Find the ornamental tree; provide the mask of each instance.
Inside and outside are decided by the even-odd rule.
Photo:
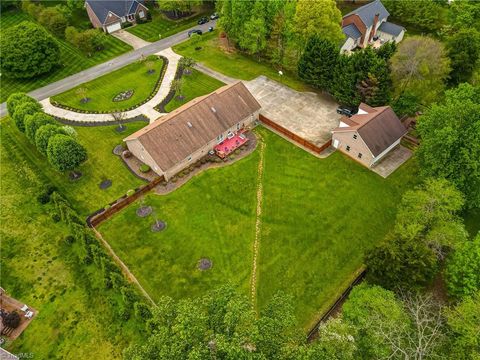
[[[82,163],[87,160],[87,153],[85,148],[74,139],[69,136],[61,134],[58,134],[51,137],[48,142],[47,151],[47,156],[50,163],[53,167],[59,171],[64,171],[73,170]]]
[[[35,144],[39,152],[46,156],[47,156],[47,150],[49,139],[53,136],[59,134],[67,135],[62,128],[55,124],[49,124],[41,126],[37,130],[35,136]]]
[[[15,111],[13,115],[13,119],[17,127],[21,132],[25,132],[25,117],[28,115],[32,115],[38,112],[42,112],[42,107],[40,103],[28,100],[25,102],[20,104],[15,107]]]
[[[24,93],[18,92],[20,93],[14,93],[9,96],[6,102],[7,104],[7,110],[11,118],[13,115],[17,106],[26,102],[35,102],[37,101],[33,98],[29,96]]]
[[[33,143],[35,143],[35,136],[38,129],[42,126],[48,124],[55,124],[55,121],[52,116],[49,115],[42,112],[38,112],[32,115],[26,115],[24,123],[25,125],[25,134],[28,139]]]
[[[2,31],[2,35],[0,41],[0,68],[3,76],[11,78],[31,78],[49,72],[59,63],[60,53],[59,46],[53,37],[42,27],[34,23],[28,21],[24,21],[19,24]]]

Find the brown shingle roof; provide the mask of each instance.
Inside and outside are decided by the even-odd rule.
[[[332,132],[353,131],[357,131],[367,146],[375,157],[379,155],[407,132],[405,128],[393,110],[389,106],[369,108],[374,111],[367,114],[354,115],[350,118],[350,122],[354,122],[356,125],[349,127],[336,128]]]
[[[126,138],[124,141],[138,139],[144,148],[164,172],[179,163],[214,139],[219,135],[260,109],[260,105],[241,81],[223,87],[208,95],[197,98],[191,101]]]

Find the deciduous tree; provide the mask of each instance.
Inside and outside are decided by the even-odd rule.
[[[13,119],[17,127],[21,132],[25,132],[25,117],[28,115],[32,115],[38,112],[42,111],[42,107],[39,102],[33,101],[27,100],[27,101],[17,105],[15,108],[15,111],[13,115]]]
[[[25,118],[25,134],[28,139],[33,143],[35,143],[35,136],[37,131],[41,126],[49,124],[55,124],[55,121],[52,116],[48,115],[43,112],[38,112],[32,115],[27,115]]]
[[[71,137],[66,135],[58,134],[51,137],[48,142],[47,151],[47,156],[50,163],[53,167],[59,171],[64,171],[73,170],[82,163],[87,160],[87,153],[84,147]]]
[[[2,35],[0,41],[0,67],[2,76],[13,78],[31,78],[51,71],[59,62],[59,46],[52,36],[40,26],[28,21],[24,21],[19,24],[2,31]]]
[[[55,135],[60,134],[66,135],[65,131],[57,125],[53,124],[48,124],[40,127],[37,131],[35,135],[35,144],[39,152],[46,156],[47,156],[47,151],[48,143],[51,137]]]
[[[480,32],[474,28],[470,28],[468,29],[462,29],[450,36],[447,40],[447,46],[448,54],[451,60],[452,71],[450,75],[452,84],[458,84],[462,82],[466,82],[470,80],[475,69],[477,69],[480,65]]]

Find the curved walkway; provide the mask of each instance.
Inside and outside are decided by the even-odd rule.
[[[124,113],[126,119],[136,117],[140,115],[144,115],[149,118],[151,123],[161,116],[166,114],[157,111],[153,108],[157,105],[167,96],[170,91],[171,83],[175,76],[179,60],[181,56],[173,52],[172,48],[168,48],[157,53],[154,55],[159,55],[168,59],[168,65],[161,83],[159,90],[151,100],[135,109],[128,111]],[[50,97],[41,101],[44,111],[49,114],[56,117],[78,122],[110,122],[114,121],[111,114],[96,114],[80,113],[57,107],[51,104]]]

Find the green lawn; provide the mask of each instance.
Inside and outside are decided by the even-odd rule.
[[[0,102],[5,101],[11,93],[18,92],[28,92],[51,83],[62,79],[68,76],[76,73],[120,55],[132,49],[129,45],[111,36],[107,36],[107,42],[104,50],[97,52],[91,57],[87,57],[79,50],[65,40],[56,38],[61,50],[60,59],[60,64],[57,69],[48,74],[31,79],[9,79],[1,77],[1,89]],[[1,13],[0,20],[0,31],[1,31],[24,20],[31,20],[28,15],[20,11],[7,11]]]
[[[112,299],[117,295],[100,287],[92,289],[92,283],[101,284],[101,272],[93,265],[79,268],[74,265],[71,249],[63,240],[68,231],[64,223],[54,223],[48,212],[48,207],[41,206],[36,202],[37,189],[44,180],[42,170],[46,165],[41,162],[32,167],[32,159],[24,154],[25,149],[23,143],[15,143],[15,139],[5,135],[4,122],[2,122],[2,138],[0,144],[0,214],[2,225],[0,229],[1,247],[0,258],[2,266],[1,285],[9,294],[38,311],[38,315],[20,337],[11,344],[6,345],[8,350],[14,353],[25,353],[24,357],[38,359],[91,359],[94,353],[96,359],[120,359],[122,351],[129,343],[140,339],[142,325],[134,320],[122,320],[112,306]]]
[[[202,11],[186,19],[178,20],[170,20],[162,13],[158,9],[150,8],[150,11],[152,15],[152,21],[143,24],[139,24],[128,28],[125,30],[147,41],[153,42],[187,29],[196,25],[199,18],[208,15]]]
[[[183,81],[184,81],[182,94],[185,98],[182,100],[178,100],[176,96],[165,106],[165,110],[169,112],[177,108],[187,102],[197,97],[205,95],[210,93],[214,91],[225,84],[220,81],[202,73],[194,69],[190,75],[183,75]]]
[[[10,152],[20,152],[24,160],[29,162],[30,166],[59,188],[62,193],[68,198],[77,211],[83,215],[87,215],[122,196],[130,189],[134,189],[145,182],[137,178],[128,170],[120,159],[112,153],[113,148],[122,142],[123,138],[146,125],[145,121],[127,124],[127,131],[119,134],[115,130],[116,126],[84,127],[75,127],[79,140],[87,149],[89,159],[78,169],[83,175],[79,180],[72,182],[67,175],[54,170],[43,155],[39,153],[36,149],[16,127],[9,118],[4,118],[1,122],[1,140],[7,147],[11,146]],[[106,179],[112,180],[112,186],[104,191],[99,188],[99,184]]]
[[[144,64],[139,62],[132,63],[120,69],[100,77],[53,97],[51,99],[69,107],[79,109],[91,111],[100,111],[104,112],[127,109],[140,103],[146,99],[153,91],[161,73],[163,62],[162,58],[157,58],[153,61],[155,65],[155,73],[149,74]],[[113,98],[120,93],[129,90],[134,90],[133,96],[129,99],[114,103]],[[87,97],[91,99],[86,103],[82,103],[80,97],[77,93],[78,88],[83,88],[87,89]]]
[[[361,266],[363,253],[382,239],[394,223],[395,207],[404,191],[416,182],[415,164],[412,160],[386,180],[339,153],[335,153],[328,158],[320,160],[261,127],[258,131],[266,141],[262,227],[259,261],[258,306],[263,307],[278,289],[292,294],[299,323],[306,328],[311,325],[318,313],[326,309],[348,283],[357,269]],[[144,202],[153,206],[159,218],[168,224],[163,233],[151,233],[150,228],[153,218],[139,219],[134,213],[139,204],[134,204],[101,225],[100,231],[154,299],[167,295],[177,298],[195,296],[224,282],[232,282],[247,294],[250,278],[255,222],[255,188],[259,156],[258,151],[233,165],[204,172],[173,193],[165,196],[150,194]],[[195,269],[196,263],[201,256],[213,259],[213,269],[204,273]]]
[[[204,64],[212,69],[231,77],[246,80],[251,80],[261,75],[264,75],[274,80],[279,81],[298,91],[304,91],[311,90],[307,85],[293,75],[286,73],[280,78],[278,70],[273,68],[270,64],[259,62],[248,56],[237,52],[231,53],[227,53],[220,48],[217,30],[210,33],[203,34],[199,44],[193,45],[188,41],[179,44],[173,47],[174,51],[183,56],[193,58],[197,61]],[[195,50],[195,47],[202,47],[202,50]]]

